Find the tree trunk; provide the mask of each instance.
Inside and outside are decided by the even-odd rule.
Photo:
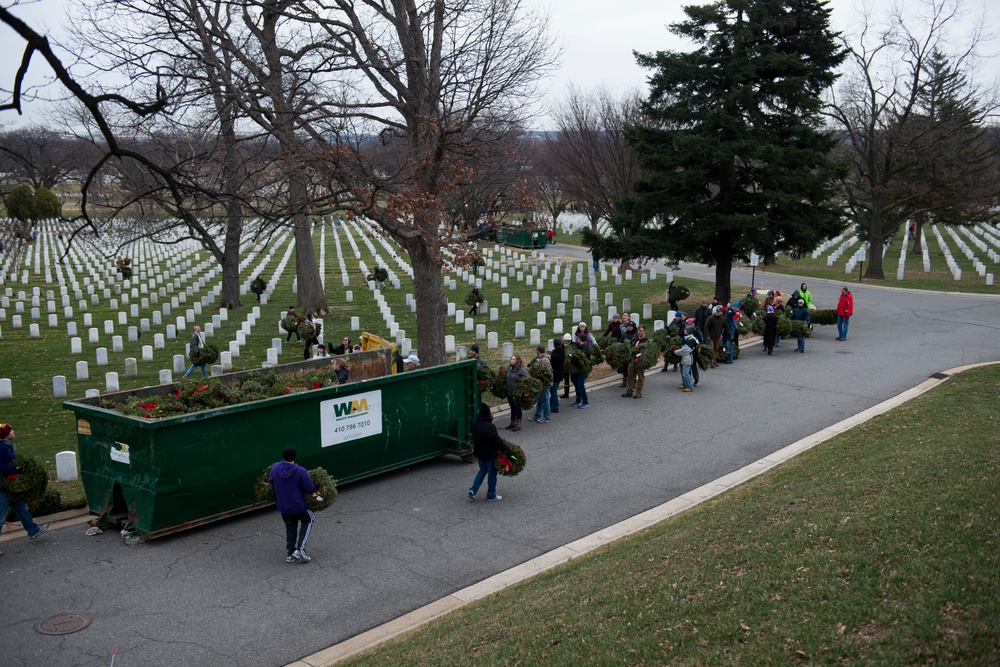
[[[731,291],[731,280],[732,258],[717,258],[716,263],[715,296],[718,296],[722,303],[730,303]]]
[[[312,240],[312,226],[306,211],[307,190],[300,174],[291,174],[289,182],[289,190],[290,206],[293,213],[291,220],[295,238],[297,277],[297,294],[296,305],[304,312],[312,312],[318,314],[328,314],[329,308],[325,295]]]
[[[223,255],[221,259],[222,275],[222,290],[220,296],[220,306],[232,310],[240,307],[240,251],[242,231],[242,210],[238,201],[231,200],[226,203],[227,215],[227,227]]]
[[[923,251],[921,239],[922,230],[925,222],[925,216],[924,212],[919,212],[915,217],[915,227],[914,236],[915,236],[911,254],[917,256],[922,256]]]
[[[716,270],[715,291],[714,295],[719,297],[720,301],[727,304],[730,303],[731,291],[731,273],[733,262],[733,250],[729,241],[717,241],[714,243],[712,255]]]
[[[883,235],[883,224],[880,209],[873,204],[869,232],[868,265],[864,273],[864,278],[878,280],[884,279],[884,275],[882,263],[882,251],[884,242]]]
[[[417,306],[417,333],[410,338],[419,338],[419,356],[423,367],[440,365],[446,362],[444,341],[447,312],[446,301],[442,287],[440,253],[436,253],[422,238],[417,238],[405,244],[413,268],[414,278],[414,296]]]

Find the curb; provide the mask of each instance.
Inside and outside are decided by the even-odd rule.
[[[893,397],[789,445],[763,458],[658,506],[522,563],[369,630],[285,666],[290,667],[328,667],[421,626],[459,608],[570,561],[582,555],[657,524],[739,485],[850,429],[903,404],[938,386],[955,375],[969,369],[1000,364],[1000,362],[986,362],[948,369]]]
[[[72,526],[87,522],[91,519],[89,508],[78,508],[59,512],[54,514],[41,517],[33,517],[37,524],[50,523],[50,530]],[[18,522],[16,529],[11,525],[6,525],[2,535],[0,535],[0,543],[26,536],[26,533]]]

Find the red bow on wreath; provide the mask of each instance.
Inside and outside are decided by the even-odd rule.
[[[505,455],[501,455],[498,460],[500,467],[506,472],[510,471],[512,464],[511,460]]]

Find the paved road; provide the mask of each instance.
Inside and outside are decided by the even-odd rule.
[[[909,293],[858,287],[849,342],[835,342],[835,327],[818,327],[803,356],[786,343],[770,358],[748,345],[738,363],[705,373],[699,391],[681,394],[678,373],[651,374],[643,401],[621,399],[617,387],[593,391],[590,410],[563,409],[551,425],[527,424],[518,437],[531,458],[526,473],[501,483],[502,503],[469,502],[465,496],[474,468],[451,456],[344,488],[334,508],[321,514],[311,541],[312,564],[284,564],[283,525],[274,511],[265,511],[129,548],[113,532],[87,538],[81,525],[52,532],[32,542],[23,539],[4,543],[0,567],[4,619],[0,623],[0,664],[7,666],[89,666],[109,664],[113,645],[117,647],[116,667],[284,665],[554,548],[664,502],[911,387],[937,371],[967,363],[1000,359],[997,298]],[[67,610],[93,615],[93,623],[81,632],[61,637],[42,636],[31,628],[38,620]],[[810,287],[820,305],[834,304],[839,285],[810,279]],[[693,275],[704,268],[686,267],[677,275]]]

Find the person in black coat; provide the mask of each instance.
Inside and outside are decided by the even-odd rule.
[[[767,311],[764,317],[763,345],[768,355],[772,355],[777,336],[777,328],[779,317],[776,313],[773,306],[767,306]]]
[[[550,362],[552,366],[553,376],[553,383],[549,386],[550,396],[550,411],[553,413],[559,413],[559,388],[561,383],[566,379],[565,366],[566,352],[562,339],[557,339],[553,341],[553,349],[550,355]]]
[[[496,493],[497,472],[495,465],[495,460],[500,452],[510,453],[510,448],[500,437],[496,427],[492,422],[492,416],[489,406],[484,403],[480,403],[479,411],[471,426],[475,456],[480,467],[468,492],[468,497],[475,501],[477,493],[485,478],[487,482],[486,501],[499,501],[503,498]]]

